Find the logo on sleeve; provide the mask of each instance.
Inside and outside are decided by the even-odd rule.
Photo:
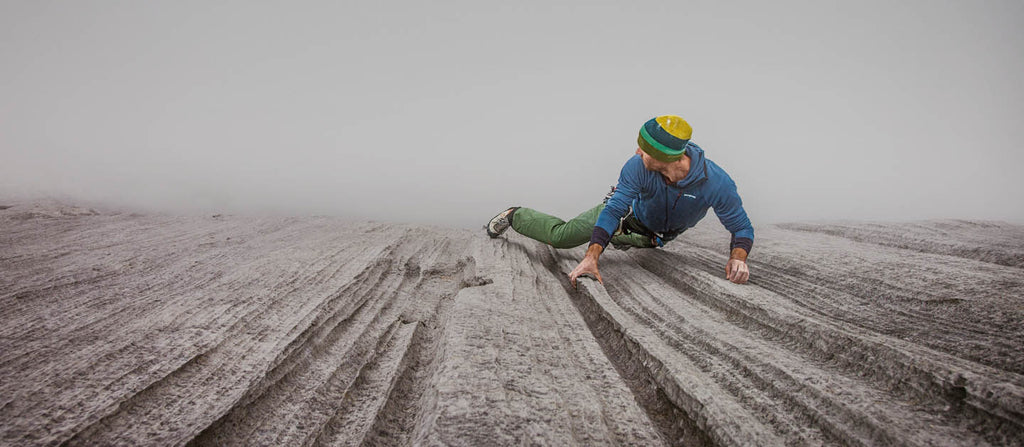
[[[689,194],[684,194],[684,197],[687,197],[692,199],[696,199],[697,197],[695,195]]]

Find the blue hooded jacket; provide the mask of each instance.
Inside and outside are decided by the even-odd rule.
[[[667,184],[660,173],[646,170],[640,155],[635,155],[628,160],[621,170],[616,190],[599,216],[590,242],[606,246],[619,225],[620,220],[632,205],[635,216],[645,227],[670,239],[698,223],[706,215],[708,208],[713,208],[720,221],[733,236],[730,248],[742,247],[749,253],[752,246],[754,235],[752,226],[744,210],[735,184],[729,175],[715,163],[705,158],[703,150],[692,141],[686,145],[686,153],[691,159],[689,172],[684,179],[672,185]]]

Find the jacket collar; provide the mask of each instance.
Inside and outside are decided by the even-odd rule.
[[[697,145],[691,141],[687,143],[686,149],[686,153],[690,158],[690,169],[685,178],[671,186],[678,188],[684,189],[707,180],[707,168],[703,150]]]

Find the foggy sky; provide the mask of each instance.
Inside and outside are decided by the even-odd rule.
[[[568,218],[598,203],[635,149],[638,127],[655,115],[678,114],[692,123],[694,141],[733,177],[753,223],[830,219],[907,220],[933,218],[997,219],[1024,223],[1022,131],[1024,120],[1024,3],[1018,1],[790,2],[481,2],[209,2],[1,1],[0,7],[0,192],[58,195],[174,212],[320,214],[476,228],[508,205],[525,205]]]

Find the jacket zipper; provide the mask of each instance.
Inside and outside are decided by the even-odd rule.
[[[681,189],[676,196],[672,209],[670,210],[674,212],[674,211],[678,203],[679,198],[680,198],[683,193]],[[669,215],[669,211],[666,206],[665,216],[663,226],[663,228],[668,228],[667,222]]]
[[[706,162],[703,167],[703,171],[704,177],[699,181],[686,186],[689,188],[705,183],[707,180],[707,167]],[[673,206],[671,211],[674,211],[679,199],[683,193],[684,189],[679,189],[679,191],[676,198]],[[666,206],[665,216],[663,226],[663,228],[668,228],[667,222],[669,215],[669,211]],[[674,185],[670,185],[677,189]]]

